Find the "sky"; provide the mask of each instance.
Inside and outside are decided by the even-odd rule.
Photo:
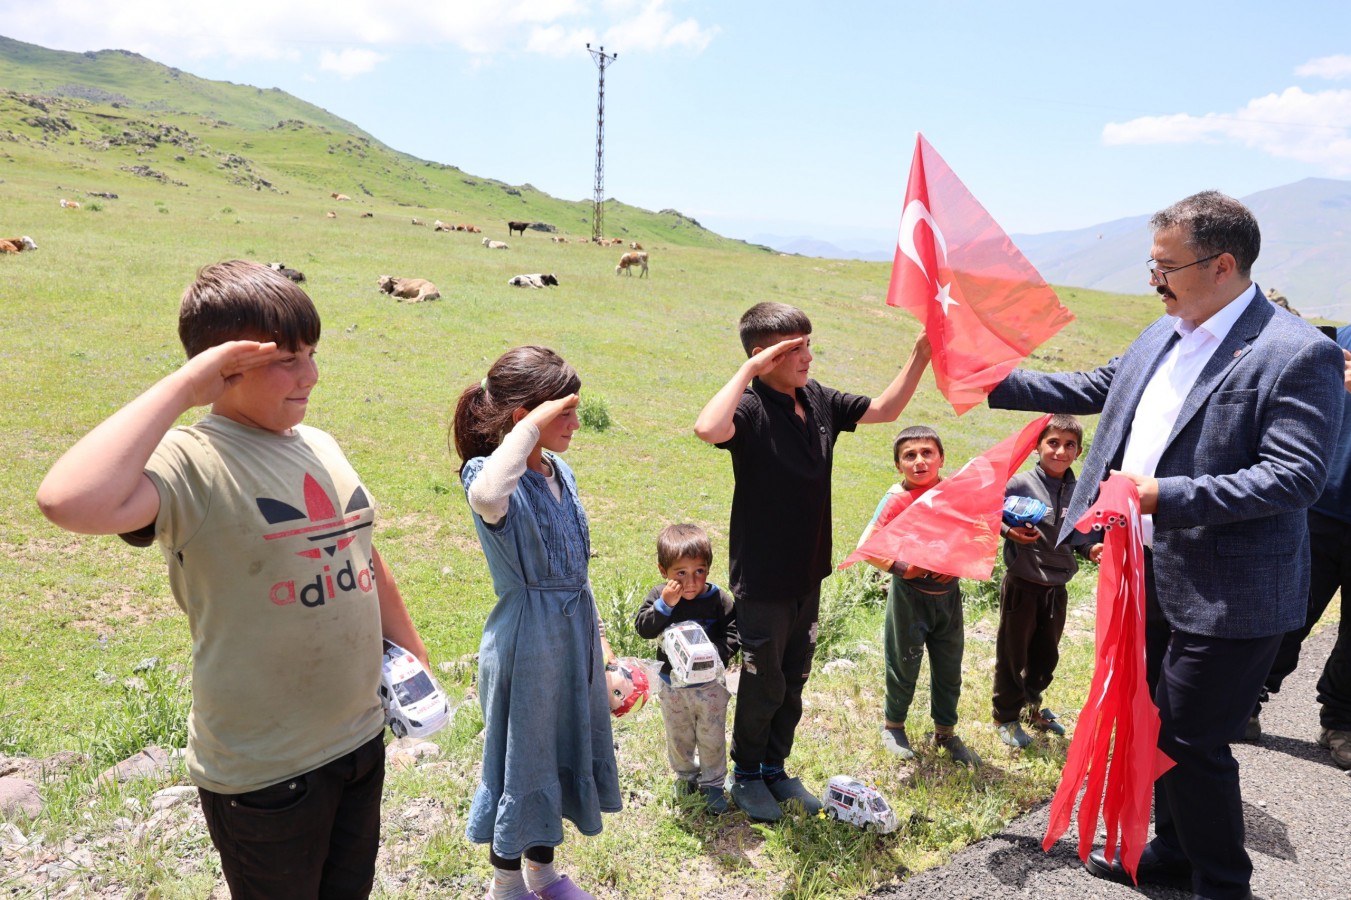
[[[605,195],[651,210],[674,208],[727,237],[808,236],[844,245],[894,245],[916,133],[920,131],[1006,231],[1026,234],[1075,229],[1154,211],[1195,191],[1212,187],[1238,197],[1312,176],[1351,179],[1351,4],[1344,2],[1100,3],[867,0],[853,3],[674,0],[233,0],[118,0],[0,0],[0,34],[62,51],[126,49],[206,78],[284,90],[352,122],[397,150],[513,184],[527,183],[566,200],[590,200],[594,188],[598,69],[585,44],[618,56],[605,70]]]

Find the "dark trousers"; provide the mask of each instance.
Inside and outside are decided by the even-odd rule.
[[[1266,678],[1254,714],[1279,690],[1284,680],[1298,665],[1302,644],[1324,613],[1334,594],[1341,590],[1341,614],[1337,641],[1326,663],[1318,685],[1318,700],[1323,706],[1320,717],[1324,727],[1351,731],[1351,645],[1348,598],[1351,588],[1351,524],[1309,510],[1308,516],[1311,554],[1310,592],[1304,625],[1284,635],[1270,672]]]
[[[1248,897],[1252,866],[1244,845],[1245,836],[1238,766],[1228,745],[1242,733],[1263,680],[1279,647],[1281,635],[1248,639],[1228,639],[1193,634],[1172,629],[1158,609],[1151,556],[1146,557],[1147,620],[1146,625],[1147,680],[1160,713],[1158,747],[1177,764],[1154,784],[1155,838],[1151,845],[1163,861],[1187,861],[1192,865],[1194,896],[1208,900]]]
[[[738,688],[730,755],[736,766],[743,770],[757,769],[761,764],[782,765],[791,752],[796,728],[802,713],[802,693],[811,670],[816,641],[821,583],[815,582],[809,591],[797,597],[762,598],[747,596],[737,597],[736,615],[743,662]]]
[[[898,576],[892,575],[884,626],[884,656],[886,676],[883,714],[888,722],[904,725],[913,699],[926,650],[930,667],[930,712],[935,725],[950,729],[957,724],[964,645],[964,623],[961,596],[957,580],[952,581],[944,594],[927,594]]]
[[[997,631],[992,713],[995,723],[1017,721],[1023,708],[1029,706],[1040,708],[1043,693],[1051,682],[1059,659],[1059,644],[1065,627],[1067,610],[1067,588],[1063,585],[1041,585],[1006,574],[1000,586],[1000,618]]]
[[[385,768],[383,731],[357,749],[313,771],[258,790],[240,794],[220,794],[199,787],[202,809],[213,842],[220,854],[223,872],[233,899],[272,898],[279,900],[366,898],[372,891],[380,828],[380,807]]]

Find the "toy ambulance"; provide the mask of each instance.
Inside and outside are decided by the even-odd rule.
[[[396,738],[409,737],[426,737],[441,729],[449,720],[449,708],[445,697],[435,684],[422,664],[407,650],[388,640],[383,640],[382,676],[379,691],[381,700],[385,708],[386,720]]]
[[[1048,510],[1047,504],[1036,498],[1021,496],[1010,496],[1005,498],[1003,509],[1003,521],[1011,527],[1017,527],[1030,525],[1034,526],[1042,521]]]
[[[673,623],[662,632],[663,649],[671,667],[671,680],[673,685],[696,685],[708,683],[717,678],[721,665],[716,645],[709,639],[701,626],[693,621]]]
[[[876,790],[846,775],[835,775],[830,778],[822,798],[825,814],[831,817],[867,830],[874,830],[880,833],[889,833],[897,829],[897,820],[894,812]]]

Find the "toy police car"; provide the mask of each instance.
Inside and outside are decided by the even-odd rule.
[[[1036,498],[1021,496],[1010,496],[1005,498],[1003,509],[1003,521],[1011,527],[1034,526],[1040,522],[1048,511],[1047,504]]]
[[[449,721],[449,711],[446,699],[420,662],[409,651],[386,639],[383,643],[381,684],[379,690],[381,700],[385,708],[386,721],[396,737],[425,737],[441,729]]]
[[[720,667],[720,660],[716,645],[709,639],[701,626],[692,620],[670,624],[662,633],[663,650],[671,666],[671,680],[673,685],[684,686],[704,684],[716,680]]]
[[[830,778],[822,798],[825,815],[849,823],[866,830],[874,830],[880,833],[889,833],[897,829],[897,820],[894,812],[875,789],[846,775],[835,775]]]

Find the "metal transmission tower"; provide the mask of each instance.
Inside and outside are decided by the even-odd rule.
[[[593,203],[592,232],[593,240],[599,240],[603,235],[604,173],[604,87],[606,66],[617,60],[617,53],[605,54],[603,46],[593,50],[588,42],[586,46],[592,56],[599,70],[597,123],[596,156]]]

